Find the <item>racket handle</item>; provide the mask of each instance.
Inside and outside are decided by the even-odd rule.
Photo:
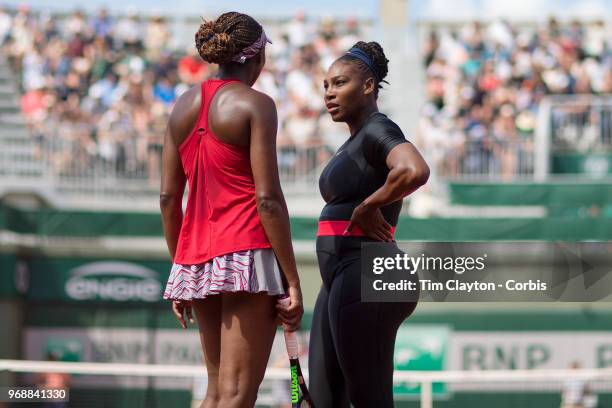
[[[285,330],[284,333],[285,341],[288,354],[291,359],[298,358],[298,345],[297,336],[295,332],[289,332]],[[281,297],[278,301],[283,307],[287,307],[290,305],[290,301],[289,297]]]
[[[286,346],[288,355],[291,359],[295,359],[298,358],[298,344],[297,337],[295,332],[289,332],[285,331],[284,333]]]
[[[290,306],[290,298],[286,295],[281,295],[283,296],[278,298],[278,303],[280,303],[283,307],[288,308],[286,307]]]

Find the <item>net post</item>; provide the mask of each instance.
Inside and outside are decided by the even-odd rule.
[[[433,406],[432,395],[432,385],[431,381],[427,380],[425,380],[421,382],[421,403],[420,407],[423,408],[432,408]]]

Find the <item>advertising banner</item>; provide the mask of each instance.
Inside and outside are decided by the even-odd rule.
[[[53,300],[77,302],[86,301],[119,302],[142,302],[149,303],[162,301],[162,295],[170,269],[170,262],[165,261],[147,260],[99,259],[75,258],[53,258],[41,257],[26,259],[28,288],[27,295],[30,300]]]

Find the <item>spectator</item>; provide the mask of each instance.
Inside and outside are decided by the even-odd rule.
[[[295,15],[293,19],[288,22],[285,29],[288,37],[289,42],[292,47],[301,47],[309,43],[311,39],[312,31],[312,26],[306,22],[305,12],[299,10]]]
[[[181,81],[182,82],[189,85],[194,85],[204,80],[208,73],[208,66],[199,56],[195,47],[188,47],[188,53],[179,60],[178,65],[178,74]]]
[[[432,31],[424,43],[423,58],[426,69],[427,119],[422,121],[420,134],[445,134],[450,139],[449,129],[459,129],[464,135],[454,140],[464,140],[458,152],[455,143],[448,143],[446,153],[437,156],[443,173],[463,172],[475,174],[499,174],[506,180],[517,174],[529,172],[533,165],[533,160],[526,160],[533,147],[533,135],[539,104],[545,94],[582,94],[609,93],[612,67],[612,58],[605,42],[605,24],[601,22],[588,26],[574,20],[565,26],[551,17],[546,25],[536,30],[519,29],[502,20],[494,21],[486,26],[479,22],[463,26],[457,34]],[[579,149],[579,140],[588,132],[581,130],[595,118],[586,111],[573,107],[553,115],[553,133],[558,134]],[[568,129],[558,132],[554,131],[571,114],[581,133],[579,137],[567,136]],[[580,146],[595,146],[594,141],[583,141]],[[454,153],[459,155],[455,160],[448,160]]]
[[[150,19],[141,21],[133,9],[124,16],[111,18],[105,8],[90,16],[77,9],[62,21],[48,16],[37,17],[28,7],[22,6],[13,18],[0,10],[0,37],[4,23],[7,39],[5,49],[21,78],[22,110],[36,140],[38,156],[47,158],[57,173],[65,177],[93,173],[148,179],[153,186],[159,176],[162,142],[168,115],[178,95],[214,74],[191,45],[185,54],[172,49],[173,44],[166,18],[159,13],[153,13]],[[274,98],[279,108],[279,162],[287,174],[311,172],[328,159],[330,146],[337,147],[340,140],[335,124],[328,122],[323,103],[322,75],[327,64],[353,43],[358,36],[358,20],[348,19],[345,26],[330,19],[323,19],[317,28],[302,12],[287,24],[271,27],[270,32],[275,35],[266,66],[255,87]]]
[[[115,46],[124,47],[136,51],[140,51],[142,48],[142,27],[139,18],[135,9],[130,9],[127,16],[121,19],[118,23],[115,29],[115,37],[119,43]]]
[[[90,26],[93,32],[96,37],[100,37],[104,39],[111,37],[112,21],[106,9],[102,8],[95,17],[90,20]]]
[[[37,375],[37,379],[36,384],[37,388],[46,388],[65,389],[67,394],[70,386],[71,378],[70,374],[57,372],[48,372]],[[68,402],[44,402],[40,404],[42,408],[63,408],[68,407]],[[55,362],[59,360],[54,353],[48,353],[46,361]]]
[[[146,33],[144,39],[144,44],[147,51],[147,57],[149,60],[156,61],[160,56],[163,50],[167,49],[170,35],[165,18],[159,13],[154,13],[151,17],[146,29]]]
[[[7,13],[5,9],[0,7],[0,45],[4,43],[8,36],[11,30],[12,24],[12,19],[11,14]]]
[[[74,37],[80,35],[84,35],[87,25],[84,14],[81,10],[76,10],[68,19],[65,24],[65,28],[67,37]]]

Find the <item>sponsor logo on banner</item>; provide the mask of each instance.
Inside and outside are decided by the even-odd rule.
[[[530,331],[518,332],[470,331],[453,332],[453,339],[450,345],[449,369],[458,370],[516,370],[561,369],[568,368],[572,363],[577,362],[584,368],[607,368],[612,367],[612,333],[603,331],[579,332],[547,331],[536,332]]]
[[[162,287],[159,281],[157,272],[141,265],[125,262],[92,262],[70,270],[70,277],[65,284],[65,290],[68,297],[74,300],[101,300],[124,301],[137,301],[156,302],[160,300]]]

